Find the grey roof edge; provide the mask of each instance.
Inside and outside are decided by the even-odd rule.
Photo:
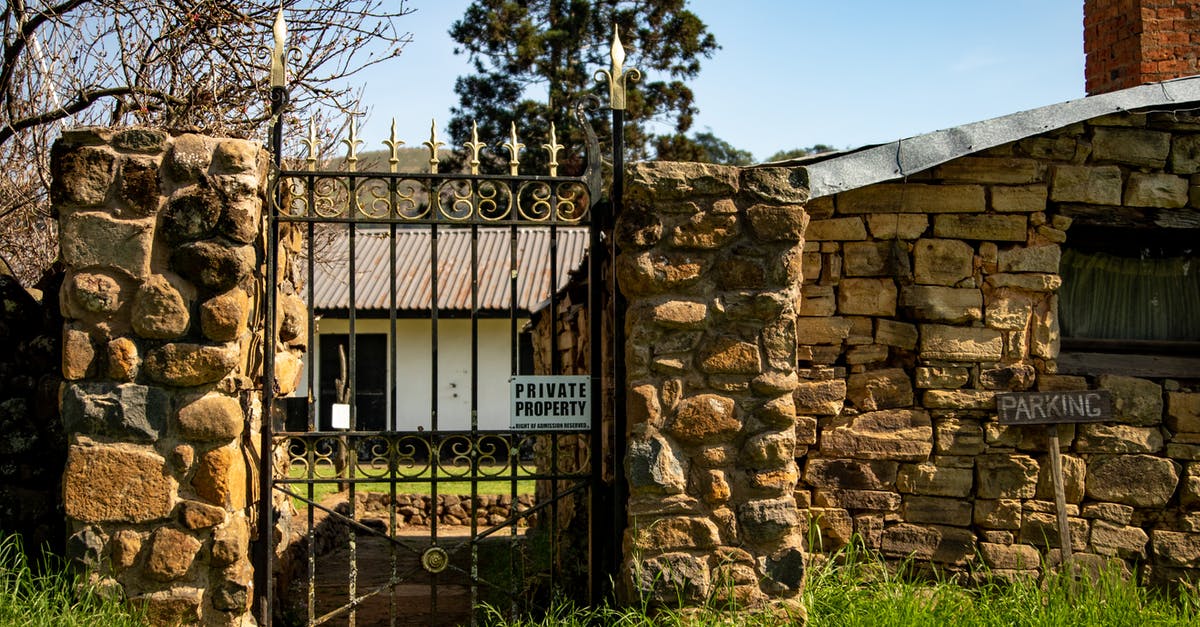
[[[1108,114],[1165,105],[1175,106],[1200,100],[1200,75],[1138,86],[1077,99],[919,135],[846,153],[834,154],[827,159],[809,163],[792,163],[808,170],[811,198],[817,198],[910,175],[962,156]],[[771,165],[789,165],[785,162]]]

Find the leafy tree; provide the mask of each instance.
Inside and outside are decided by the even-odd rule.
[[[775,153],[768,157],[765,161],[770,162],[782,161],[837,150],[833,146],[819,143],[805,148],[796,148],[788,150],[782,150]]]
[[[137,124],[196,129],[243,137],[260,132],[268,121],[268,58],[258,51],[271,43],[272,25],[281,0],[9,0],[1,15],[3,57],[0,61],[0,163],[6,174],[0,181],[0,256],[26,284],[37,277],[57,252],[57,238],[47,203],[49,148],[63,126]],[[397,56],[410,35],[397,30],[396,19],[410,11],[398,0],[283,0],[292,44],[303,51],[288,68],[293,111],[300,113],[323,107],[353,108],[358,95],[344,80],[366,67]]]
[[[625,142],[632,158],[646,158],[654,144],[659,158],[675,158],[677,150],[694,150],[685,134],[691,127],[696,110],[692,91],[685,82],[699,74],[701,58],[709,58],[719,46],[703,22],[686,7],[686,0],[474,0],[450,31],[457,53],[468,55],[475,73],[458,78],[455,88],[460,100],[448,125],[452,143],[460,145],[470,138],[472,121],[478,122],[480,140],[490,142],[492,167],[508,163],[508,154],[495,146],[509,136],[511,122],[517,124],[519,139],[529,145],[521,158],[527,172],[544,172],[545,152],[539,149],[553,120],[560,143],[566,146],[563,171],[578,167],[583,136],[570,116],[570,104],[584,94],[602,95],[607,102],[606,87],[596,82],[593,72],[610,66],[610,48],[615,24],[627,53],[625,66],[638,68],[648,78],[629,91]],[[653,120],[670,124],[677,138],[655,144],[648,123]],[[601,137],[607,137],[608,120],[603,116],[595,116],[595,124]]]
[[[701,162],[731,165],[748,165],[755,161],[751,152],[739,149],[728,142],[717,137],[710,130],[694,133],[691,137],[680,134],[656,136],[653,140],[657,155],[669,155],[672,160]]]

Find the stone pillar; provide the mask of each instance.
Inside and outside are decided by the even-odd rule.
[[[54,147],[52,200],[59,217],[62,261],[66,271],[60,300],[64,318],[61,408],[70,443],[63,481],[69,556],[95,570],[105,586],[120,587],[131,600],[145,603],[155,624],[192,623],[231,625],[248,622],[253,569],[248,554],[255,481],[261,359],[261,323],[256,312],[263,276],[259,240],[268,158],[258,143],[246,140],[218,139],[139,128],[89,129],[67,131]]]
[[[803,233],[809,219],[802,206],[807,199],[807,181],[801,168],[742,169],[724,166],[661,162],[637,164],[629,169],[625,212],[618,221],[618,283],[629,304],[625,314],[629,441],[625,466],[630,488],[623,570],[627,591],[658,604],[732,601],[743,608],[768,604],[798,613],[805,569],[802,546],[805,527],[793,494],[799,474],[795,460],[806,451],[797,441],[793,391],[797,385],[795,324],[802,277]]]

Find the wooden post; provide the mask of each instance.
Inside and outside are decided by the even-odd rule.
[[[1071,540],[1066,508],[1065,490],[1057,424],[1047,425],[1049,456],[1054,491],[1062,559],[1063,565],[1069,565],[1071,558]]]

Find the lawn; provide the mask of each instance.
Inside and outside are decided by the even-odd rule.
[[[505,466],[481,466],[476,485],[478,495],[509,495],[514,494],[510,467]],[[433,490],[432,473],[428,468],[423,470],[413,467],[400,468],[397,473],[405,477],[405,482],[396,484],[396,494],[410,494],[431,495]],[[454,477],[447,477],[445,473],[439,472],[437,483],[438,494],[471,495],[471,482],[467,476],[469,470],[455,471]],[[515,494],[534,494],[536,481],[522,478],[530,476],[530,469],[518,465]],[[313,500],[319,502],[327,496],[339,491],[339,484],[335,481],[313,484]],[[390,493],[391,487],[387,481],[356,482],[356,491]],[[386,470],[364,464],[359,466],[358,477],[379,477],[386,474]],[[289,478],[298,479],[306,477],[304,466],[292,466],[289,472]],[[289,489],[298,494],[307,496],[307,486],[303,484],[289,484]]]

